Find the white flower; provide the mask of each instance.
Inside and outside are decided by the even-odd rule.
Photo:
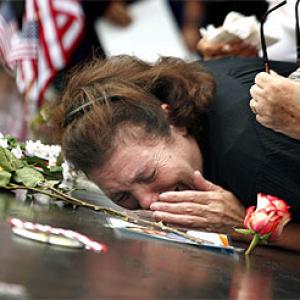
[[[61,152],[61,146],[57,145],[46,145],[42,144],[40,140],[34,141],[30,141],[32,140],[26,142],[25,150],[25,154],[28,156],[36,156],[45,160],[49,161],[49,167],[54,166],[56,166],[57,160]]]
[[[73,186],[75,179],[76,175],[77,177],[76,171],[75,171],[70,163],[66,161],[64,161],[61,166],[62,168],[63,180],[60,185],[59,187],[62,188],[70,188]]]
[[[8,143],[6,139],[4,137],[2,133],[0,131],[0,146],[4,148],[7,148],[8,147]]]
[[[17,159],[21,159],[23,157],[23,153],[19,145],[17,145],[17,147],[12,149],[11,151],[13,155],[14,154]]]
[[[62,166],[63,179],[64,178],[66,180],[72,180],[73,178],[72,179],[71,169],[67,161],[64,161],[61,166]]]

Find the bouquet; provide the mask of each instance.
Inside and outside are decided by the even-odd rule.
[[[20,143],[14,138],[10,136],[5,136],[0,132],[0,188],[13,189],[23,188],[33,191],[38,191],[43,193],[46,189],[57,187],[62,190],[71,188],[75,177],[74,176],[75,173],[67,162],[62,159],[61,148],[59,145],[44,145],[39,141],[28,141],[25,143]]]

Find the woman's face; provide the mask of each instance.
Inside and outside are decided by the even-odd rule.
[[[128,209],[149,209],[151,204],[157,200],[160,193],[175,190],[193,189],[193,174],[196,169],[202,171],[202,159],[199,147],[194,138],[187,133],[185,128],[181,128],[171,127],[171,139],[166,140],[162,139],[150,142],[143,138],[140,142],[130,139],[118,146],[110,159],[101,170],[96,170],[89,174],[91,179],[117,204]]]

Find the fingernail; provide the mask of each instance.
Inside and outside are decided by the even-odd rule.
[[[167,199],[168,195],[164,193],[159,195],[159,200],[163,200]]]
[[[226,44],[222,47],[223,49],[223,51],[230,51],[232,49],[231,45],[227,44]]]
[[[160,212],[156,211],[153,213],[154,218],[157,219],[161,219],[162,215]]]
[[[150,205],[150,209],[153,210],[155,210],[159,208],[159,206],[155,203],[154,203]]]
[[[193,172],[195,173],[193,174],[197,175],[201,175],[200,171],[198,170],[197,170]]]

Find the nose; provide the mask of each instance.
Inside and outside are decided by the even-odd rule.
[[[141,208],[144,209],[150,209],[150,205],[154,202],[158,200],[159,195],[160,194],[156,192],[151,190],[149,187],[145,186],[138,186],[134,188],[132,192],[133,197],[138,201]]]

